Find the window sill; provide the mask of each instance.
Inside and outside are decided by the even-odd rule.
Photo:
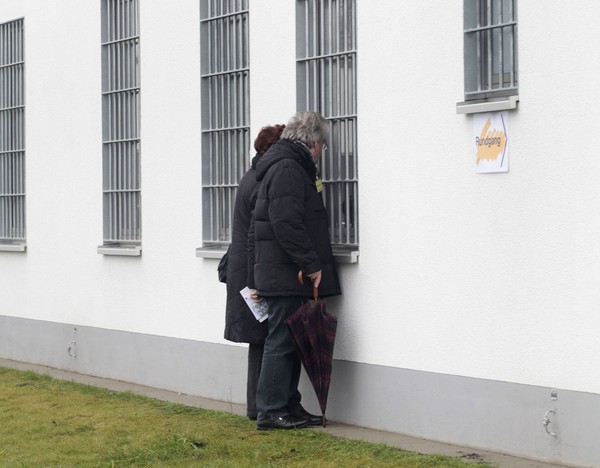
[[[456,104],[456,108],[457,114],[468,114],[490,112],[516,109],[519,98],[518,94],[498,99],[490,100],[491,99],[484,100],[460,102]]]
[[[228,245],[218,245],[216,246],[205,246],[196,248],[196,257],[220,259],[227,251]]]
[[[12,244],[0,244],[0,251],[9,252],[25,252],[26,250],[26,244],[24,243],[16,243]]]
[[[116,256],[141,256],[141,246],[132,246],[110,245],[101,245],[103,246],[98,246],[97,251],[98,254]]]
[[[332,248],[334,257],[337,263],[348,263],[352,264],[354,263],[358,263],[358,258],[360,254],[359,250],[352,250],[348,248],[340,247],[333,246]]]
[[[228,245],[224,245],[220,246],[207,246],[196,248],[196,257],[207,258],[220,259],[225,253],[227,251]],[[336,248],[334,245],[333,250],[334,257],[337,263],[358,263],[359,251],[357,250],[351,250],[343,248]]]

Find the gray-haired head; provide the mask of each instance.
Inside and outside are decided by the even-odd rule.
[[[318,112],[305,111],[307,112],[298,112],[291,117],[282,133],[281,138],[291,140],[298,140],[303,143],[308,147],[312,147],[314,142],[321,142],[325,140],[329,134],[330,129],[328,121]]]

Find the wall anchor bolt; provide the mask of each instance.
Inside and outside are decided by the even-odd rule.
[[[77,330],[75,327],[73,334],[73,339],[67,343],[67,349],[68,355],[72,358],[76,358],[76,338]]]
[[[546,412],[542,421],[542,423],[547,434],[551,435],[549,436],[557,437],[557,434],[553,432],[550,432],[548,427],[551,423],[551,421],[549,415],[552,414],[556,414],[556,410],[551,409]]]

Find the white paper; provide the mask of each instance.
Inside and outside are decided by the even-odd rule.
[[[251,295],[252,291],[250,288],[246,287],[240,291],[240,293],[255,317],[259,322],[262,322],[268,318],[268,305],[264,299],[260,302],[256,302],[252,299]]]
[[[473,119],[474,129],[474,143],[476,158],[476,173],[508,172],[509,149],[508,112],[504,111],[498,112],[475,114]]]

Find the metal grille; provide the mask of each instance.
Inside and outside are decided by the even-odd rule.
[[[248,168],[250,143],[249,130],[250,115],[249,106],[249,71],[248,0],[201,0],[201,83],[202,105],[202,173],[203,199],[203,245],[220,245],[230,242],[234,202],[239,181]]]
[[[140,73],[139,4],[138,0],[102,0],[102,95],[103,117],[103,232],[104,245],[127,244],[138,245],[141,241],[140,121]]]
[[[320,169],[325,188],[323,193],[330,220],[331,242],[336,246],[354,249],[358,248],[358,183],[357,160],[357,104],[356,81],[356,0],[297,0],[297,106],[299,111],[318,111],[331,123],[331,133],[326,151],[321,160]]]
[[[517,0],[464,0],[464,20],[465,26],[464,35],[465,71],[465,99],[469,100],[518,94],[517,29]]]
[[[0,244],[17,244],[24,243],[26,234],[25,229],[25,99],[24,76],[24,50],[23,19],[0,24]]]

